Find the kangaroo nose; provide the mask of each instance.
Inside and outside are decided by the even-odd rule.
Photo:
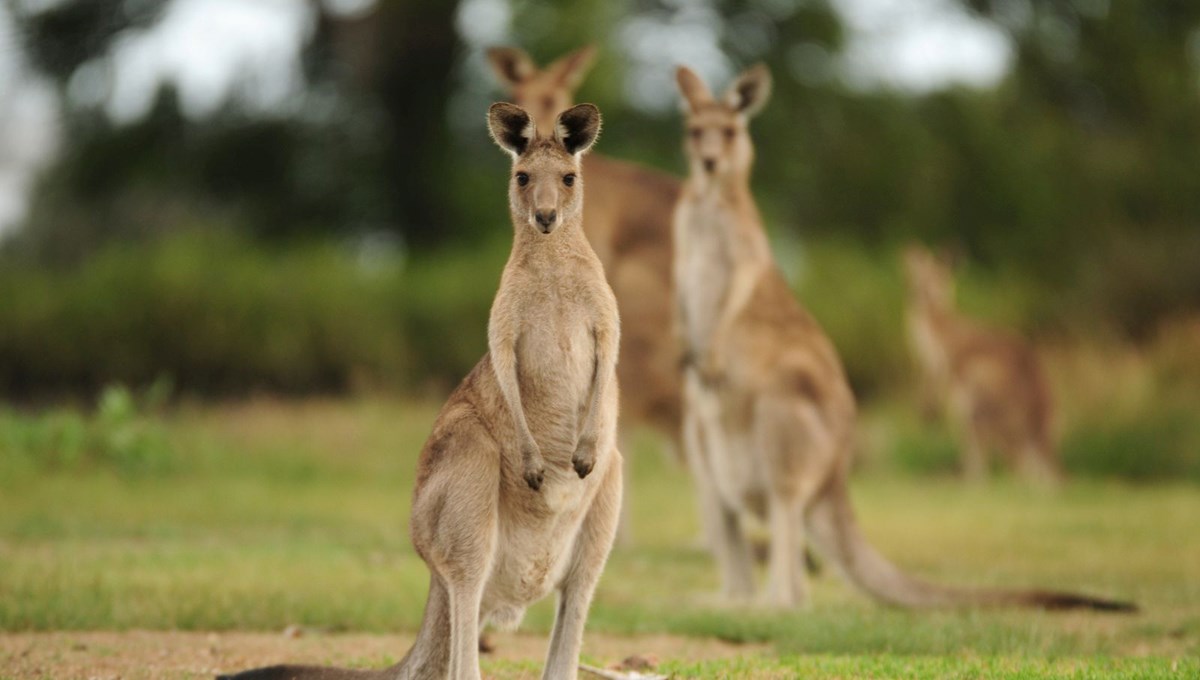
[[[703,158],[703,164],[706,171],[710,173],[714,171],[716,164],[716,160],[712,158]]]
[[[556,221],[556,210],[544,211],[539,210],[535,212],[535,218],[539,225],[543,226],[543,231],[548,231],[548,228]]]

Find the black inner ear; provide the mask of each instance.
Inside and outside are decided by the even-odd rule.
[[[499,110],[495,115],[497,126],[496,134],[501,145],[510,149],[518,155],[524,154],[530,140],[523,134],[530,120],[524,112],[512,110]]]
[[[527,78],[531,69],[530,63],[527,56],[521,51],[510,48],[499,47],[490,49],[488,55],[494,69],[504,81],[514,85],[519,83]]]
[[[519,67],[519,58],[514,55],[509,54],[503,56],[500,68],[505,78],[510,82],[515,84],[521,82],[524,78],[524,74]]]
[[[598,121],[592,109],[575,107],[560,114],[559,122],[565,130],[566,134],[562,141],[564,146],[568,152],[573,154],[586,147],[593,141],[598,130]]]
[[[737,109],[740,111],[749,108],[755,97],[759,92],[761,88],[761,83],[755,79],[747,79],[737,84],[738,104]]]

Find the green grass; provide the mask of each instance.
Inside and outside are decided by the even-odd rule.
[[[107,629],[277,630],[294,623],[334,631],[412,630],[420,619],[428,573],[408,542],[407,521],[416,455],[436,411],[432,405],[367,398],[347,402],[249,403],[223,407],[184,406],[153,421],[170,442],[172,464],[164,471],[130,474],[117,465],[56,469],[11,464],[14,453],[0,449],[0,631]],[[916,477],[875,459],[853,483],[863,529],[881,550],[912,572],[947,583],[1068,588],[1136,600],[1144,612],[1131,616],[1005,610],[912,612],[884,608],[853,592],[829,570],[815,579],[813,605],[803,612],[714,607],[715,565],[695,544],[698,532],[687,475],[645,436],[634,439],[631,542],[615,549],[592,608],[588,630],[628,634],[661,632],[770,643],[774,657],[703,665],[670,659],[665,668],[685,676],[976,677],[1162,677],[1195,674],[1200,647],[1200,491],[1190,483],[1136,485],[1090,480],[1075,481],[1056,493],[1028,489],[1013,480],[968,487],[948,476]],[[549,601],[530,609],[524,628],[547,631],[553,612]],[[501,664],[490,667],[501,677],[521,677],[523,671]],[[871,440],[888,440],[887,431],[871,426]]]
[[[867,657],[820,655],[801,657],[787,656],[774,660],[749,663],[733,662],[714,662],[697,664],[675,663],[664,665],[663,671],[686,677],[723,677],[736,676],[778,678],[813,677],[844,678],[935,678],[952,679],[997,678],[1029,680],[1041,678],[1067,679],[1106,678],[1190,677],[1200,672],[1200,662],[1194,659],[1175,660],[1159,659],[1116,659],[1106,658],[1049,660],[1041,659],[982,658],[968,655],[953,655],[942,657],[885,655]]]

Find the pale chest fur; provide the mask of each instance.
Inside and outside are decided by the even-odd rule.
[[[524,320],[516,345],[517,373],[522,403],[532,434],[547,458],[565,456],[569,458],[575,447],[586,410],[596,366],[596,329],[605,323],[616,325],[616,309],[598,262],[582,260],[539,275],[527,271],[514,278]]]
[[[680,204],[675,215],[675,240],[676,244],[675,275],[677,301],[685,341],[693,352],[699,354],[705,351],[714,331],[722,303],[730,284],[733,262],[726,234],[734,217],[719,201],[707,196],[688,195]]]
[[[908,313],[908,330],[910,343],[923,369],[937,380],[943,380],[947,377],[948,369],[948,347],[929,313],[918,309]]]
[[[914,352],[927,371],[936,371],[940,370],[942,350],[934,332],[934,325],[930,324],[929,316],[919,311],[908,312],[908,340],[911,344]]]

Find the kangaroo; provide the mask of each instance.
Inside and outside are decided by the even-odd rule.
[[[677,69],[677,82],[686,103],[685,147],[690,170],[675,216],[675,266],[678,330],[685,348],[683,446],[698,489],[707,534],[713,538],[724,596],[740,600],[754,595],[752,562],[741,524],[742,513],[758,515],[768,525],[770,537],[765,596],[768,605],[791,607],[809,600],[803,558],[807,538],[859,588],[886,604],[909,607],[1012,604],[1047,608],[1088,607],[1104,610],[1131,611],[1130,604],[1059,592],[956,589],[929,584],[906,575],[868,544],[858,528],[847,490],[857,406],[836,350],[815,320],[798,304],[774,261],[749,183],[754,153],[747,125],[769,97],[771,78],[762,64],[742,73],[719,101],[687,67]]]
[[[998,450],[1023,473],[1035,481],[1053,482],[1061,478],[1053,432],[1053,403],[1045,374],[1034,350],[1019,337],[985,328],[956,313],[954,306],[954,283],[950,266],[924,248],[912,245],[902,253],[909,290],[907,320],[910,345],[923,374],[924,392],[939,401],[963,441],[963,467],[966,477],[978,480],[988,474],[987,450]]]
[[[230,676],[237,680],[339,680],[352,678],[388,680],[479,679],[478,634],[481,625],[517,626],[527,606],[556,589],[558,606],[543,677],[556,680],[576,678],[583,630],[591,599],[614,538],[622,495],[621,456],[616,447],[618,397],[615,370],[619,340],[618,310],[599,261],[583,234],[581,224],[584,186],[579,157],[593,144],[601,124],[599,110],[585,103],[561,113],[549,135],[540,134],[528,113],[513,104],[493,104],[487,119],[492,138],[514,158],[509,195],[514,241],[489,318],[488,352],[447,400],[419,457],[411,524],[412,543],[432,573],[423,621],[413,646],[399,664],[382,671],[355,671],[278,665]]]
[[[616,297],[622,320],[621,358],[617,374],[623,387],[621,423],[650,425],[667,438],[677,453],[680,424],[680,349],[668,329],[673,311],[671,266],[672,258],[671,221],[681,182],[675,177],[631,163],[590,154],[583,159],[583,170],[588,179],[588,199],[584,208],[584,231],[602,262]],[[573,95],[593,61],[595,50],[590,45],[563,57],[540,70],[525,52],[515,47],[493,47],[486,55],[499,81],[508,90],[514,102],[532,113],[540,132],[551,130],[557,114],[571,105]]]

